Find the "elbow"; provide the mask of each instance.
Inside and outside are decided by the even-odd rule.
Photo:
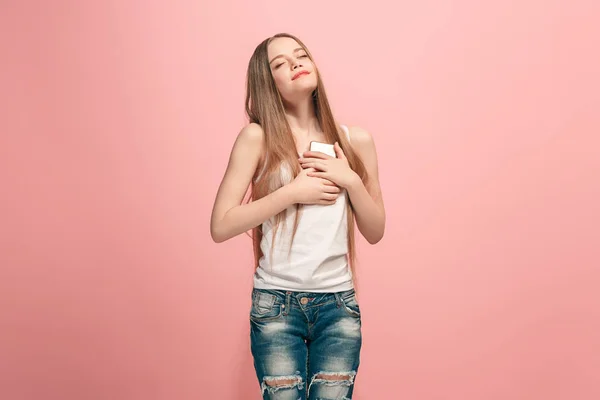
[[[369,244],[374,245],[381,241],[384,235],[385,227],[382,227],[380,231],[375,234],[370,236],[371,237],[366,238]]]
[[[376,244],[383,238],[385,229],[385,225],[376,227],[374,226],[366,226],[359,224],[358,225],[359,230],[364,238],[368,243],[372,245]]]
[[[225,239],[217,236],[215,236],[213,234],[212,239],[214,243],[221,243],[225,241]]]
[[[372,245],[374,245],[378,243],[383,237],[383,234],[382,234],[375,237],[367,238],[368,243]]]
[[[215,227],[211,226],[211,237],[214,243],[221,243],[227,240],[227,239],[226,235]]]
[[[221,243],[231,238],[230,234],[228,231],[228,227],[225,221],[223,219],[225,218],[218,218],[213,215],[210,222],[210,231],[211,237],[214,243]]]

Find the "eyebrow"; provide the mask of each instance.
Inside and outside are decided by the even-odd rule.
[[[270,64],[277,59],[282,57],[285,55],[281,54],[272,59],[269,63]],[[292,52],[295,53],[299,51],[305,51],[305,49],[301,47],[299,48],[297,48]]]

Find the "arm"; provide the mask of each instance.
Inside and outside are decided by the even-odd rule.
[[[374,244],[380,241],[384,234],[385,228],[385,210],[379,180],[377,155],[374,141],[369,132],[354,126],[351,130],[352,147],[358,154],[364,163],[368,177],[366,185],[365,186],[358,176],[353,179],[351,184],[346,188],[348,192],[355,214],[357,225],[361,233],[369,243]]]
[[[365,186],[357,173],[352,170],[344,153],[338,143],[333,144],[336,152],[336,158],[330,156],[320,152],[307,151],[299,160],[303,168],[317,170],[308,173],[308,176],[324,178],[346,189],[351,200],[359,230],[369,243],[376,244],[383,236],[385,228],[385,212],[379,183],[377,157],[373,138],[368,132],[359,128],[353,128],[352,146],[365,165],[367,176],[367,182]]]
[[[255,227],[294,204],[294,200],[289,185],[285,186],[256,201],[246,204],[241,204],[257,167],[264,144],[264,134],[262,128],[256,124],[249,124],[239,134],[233,147],[225,174],[217,193],[211,216],[211,238],[218,243],[225,241]]]

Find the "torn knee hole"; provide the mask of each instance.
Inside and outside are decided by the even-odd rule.
[[[351,380],[352,377],[349,375],[336,375],[320,374],[315,375],[315,379],[331,381],[347,381]]]
[[[349,387],[353,385],[356,374],[356,371],[346,371],[344,372],[320,372],[314,375],[311,380],[310,384],[308,388],[309,393],[313,384],[321,385],[327,387]]]
[[[356,371],[350,371],[346,372],[340,372],[336,373],[326,372],[320,372],[314,375],[311,381],[311,385],[316,383],[325,385],[330,386],[335,386],[340,385],[345,386],[349,386],[353,384],[356,375]]]
[[[280,386],[284,386],[295,385],[298,381],[298,379],[274,379],[270,380],[265,380],[264,383],[268,386],[275,387]]]
[[[291,389],[297,386],[299,390],[303,389],[303,383],[302,378],[298,375],[292,375],[288,376],[264,376],[262,383],[262,391],[268,391],[269,393],[273,393],[279,390],[286,389]]]

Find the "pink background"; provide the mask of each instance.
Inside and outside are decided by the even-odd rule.
[[[39,2],[4,0],[0,3],[0,89],[2,217],[0,228],[0,399],[103,399],[118,400],[259,399],[247,337],[252,265],[249,239],[243,235],[218,246],[209,239],[210,210],[235,136],[243,124],[244,73],[252,50],[263,38],[283,30],[299,35],[311,49],[322,72],[335,113],[343,123],[369,128],[379,149],[381,180],[387,207],[387,235],[375,248],[359,242],[359,274],[365,343],[354,399],[567,400],[600,399],[600,262],[598,228],[600,221],[600,91],[598,50],[600,7],[596,1],[458,1],[254,1],[73,1]]]

